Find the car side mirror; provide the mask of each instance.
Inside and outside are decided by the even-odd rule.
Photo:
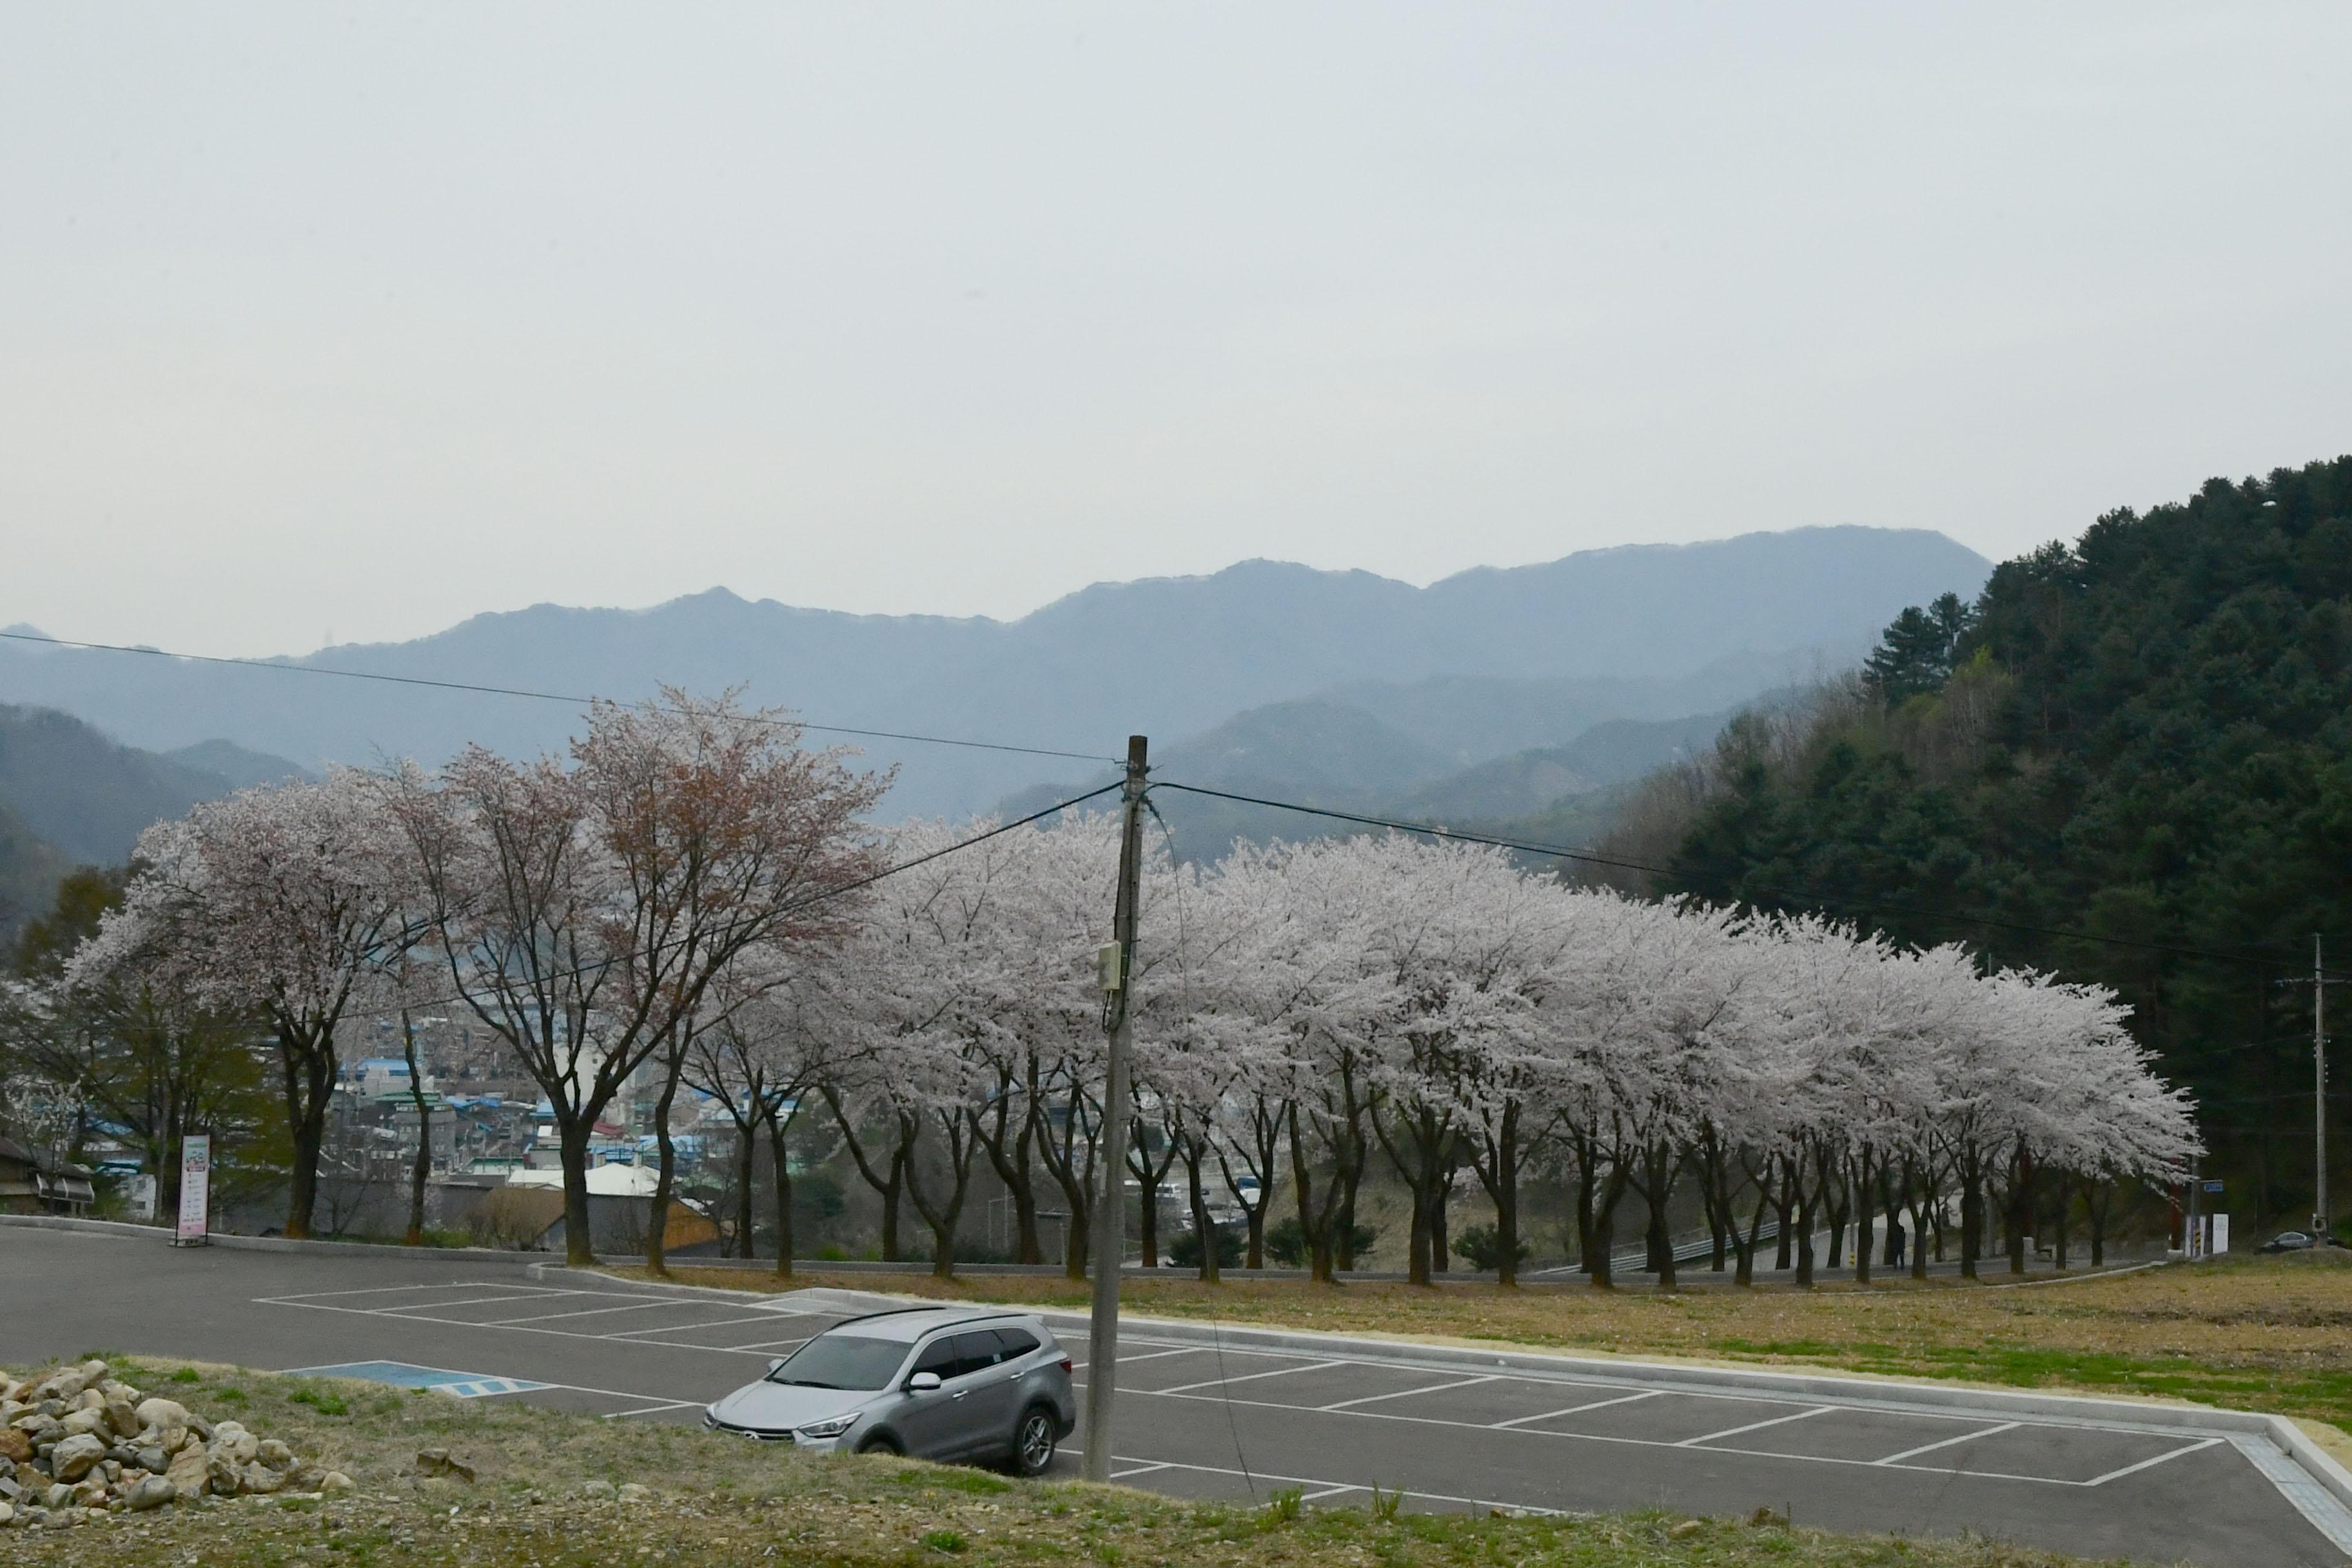
[[[772,1375],[785,1364],[786,1358],[770,1358],[767,1366],[767,1373]]]
[[[918,1371],[909,1375],[906,1386],[910,1393],[921,1393],[936,1391],[941,1387],[941,1379],[937,1373],[927,1371]]]

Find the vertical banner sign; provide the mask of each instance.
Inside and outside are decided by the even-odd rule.
[[[190,1134],[184,1137],[181,1168],[178,1218],[175,1238],[176,1244],[201,1244],[206,1239],[208,1211],[208,1180],[211,1163],[209,1134]]]

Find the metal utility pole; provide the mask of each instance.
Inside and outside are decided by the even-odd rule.
[[[1129,1111],[1129,1005],[1140,873],[1141,836],[1148,760],[1147,737],[1129,736],[1122,803],[1123,825],[1112,943],[1099,955],[1108,1041],[1100,1155],[1105,1178],[1095,1217],[1093,1295],[1087,1373],[1086,1427],[1082,1475],[1087,1480],[1108,1481],[1111,1468],[1118,1304],[1125,1233],[1125,1141]]]

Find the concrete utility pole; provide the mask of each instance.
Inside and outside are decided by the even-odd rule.
[[[2324,1001],[2326,991],[2321,933],[2315,933],[2313,982],[2315,1008],[2314,1048],[2315,1077],[2315,1189],[2314,1216],[2314,1240],[2324,1246],[2329,1234],[2329,1206],[2326,1112],[2326,1070],[2325,1049]]]
[[[2327,978],[2324,972],[2323,934],[2314,933],[2314,969],[2309,981],[2283,981],[2278,984],[2290,985],[2310,984],[2314,999],[2315,1141],[2315,1200],[2311,1225],[2315,1242],[2325,1246],[2330,1230],[2326,1098],[2327,1088],[2325,1019],[2325,995],[2327,985],[2347,982]]]
[[[1088,1349],[1083,1478],[1107,1482],[1111,1468],[1118,1303],[1125,1232],[1125,1139],[1129,1112],[1129,1005],[1139,887],[1142,819],[1148,764],[1148,739],[1135,734],[1129,737],[1123,795],[1123,827],[1114,921],[1114,943],[1103,952],[1101,982],[1106,994],[1105,1020],[1108,1041],[1100,1155],[1105,1176],[1095,1218],[1093,1299]]]

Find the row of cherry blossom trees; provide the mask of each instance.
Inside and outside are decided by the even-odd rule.
[[[782,716],[672,694],[644,707],[597,706],[568,757],[514,762],[475,749],[432,773],[411,765],[239,794],[148,833],[128,892],[59,983],[264,1022],[294,1153],[287,1234],[309,1233],[340,1034],[427,1001],[477,1019],[548,1098],[562,1158],[570,1249],[586,1257],[589,1133],[628,1082],[654,1082],[663,1173],[649,1235],[656,1266],[673,1184],[668,1109],[685,1085],[718,1099],[741,1130],[736,1234],[750,1243],[751,1148],[773,1151],[782,1268],[790,1268],[790,1112],[821,1103],[881,1208],[885,1256],[899,1254],[902,1208],[928,1230],[935,1268],[950,1269],[976,1184],[1008,1194],[1017,1258],[1044,1262],[1043,1216],[1063,1215],[1067,1268],[1079,1274],[1097,1193],[1104,1030],[1093,955],[1107,933],[1118,845],[1112,818],[1069,812],[1047,826],[869,826],[887,780],[810,749]],[[1450,1194],[1474,1181],[1492,1205],[1498,1267],[1514,1278],[1530,1226],[1521,1201],[1533,1178],[1565,1192],[1584,1267],[1604,1283],[1625,1198],[1640,1198],[1651,1262],[1673,1279],[1672,1215],[1697,1211],[1744,1281],[1771,1231],[1810,1279],[1823,1227],[1867,1275],[1874,1215],[1908,1212],[1915,1235],[1954,1197],[1971,1269],[1993,1210],[2053,1180],[2105,1193],[2119,1179],[2168,1177],[2197,1145],[2186,1100],[2158,1080],[2107,992],[1980,966],[1957,946],[1916,952],[1817,919],[1758,917],[1572,888],[1487,848],[1392,836],[1235,850],[1213,867],[1150,858],[1134,975],[1137,1106],[1128,1171],[1149,1193],[1179,1180],[1199,1236],[1237,1202],[1257,1266],[1273,1216],[1293,1215],[1318,1278],[1351,1267],[1367,1174],[1391,1171],[1411,1199],[1411,1275],[1444,1267]],[[1145,1255],[1159,1251],[1157,1203],[1141,1205]]]
[[[1247,1262],[1260,1263],[1269,1214],[1294,1213],[1318,1278],[1349,1266],[1358,1191],[1375,1163],[1393,1172],[1412,1197],[1411,1277],[1444,1267],[1445,1200],[1467,1173],[1493,1205],[1500,1270],[1514,1278],[1527,1229],[1520,1194],[1531,1170],[1564,1176],[1585,1268],[1605,1283],[1622,1200],[1641,1197],[1653,1267],[1674,1279],[1669,1216],[1690,1199],[1745,1282],[1767,1223],[1790,1238],[1800,1279],[1814,1275],[1815,1236],[1855,1226],[1853,1266],[1868,1278],[1874,1215],[1908,1210],[1916,1235],[1956,1196],[1965,1264],[1973,1271],[1994,1200],[2022,1203],[2037,1180],[2170,1179],[2198,1145],[2186,1100],[2158,1081],[2109,993],[2013,971],[1987,973],[1958,946],[1915,952],[1815,918],[1759,918],[1571,888],[1487,848],[1391,837],[1249,849],[1206,868],[1157,858],[1148,871],[1136,998],[1138,1113],[1129,1173],[1150,1193],[1176,1173],[1200,1233],[1236,1196],[1248,1222]],[[1117,845],[1107,816],[1005,836],[880,883],[848,939],[812,955],[753,1052],[829,1104],[858,1170],[882,1198],[888,1248],[901,1196],[931,1231],[934,1266],[946,1272],[972,1176],[983,1160],[1011,1197],[1018,1257],[1040,1262],[1040,1194],[1059,1198],[1076,1273],[1099,1181],[1094,1165],[1102,1038],[1093,969]],[[932,825],[902,833],[897,853],[929,853],[956,831]],[[1156,1253],[1157,1204],[1145,1204],[1143,1248]]]

